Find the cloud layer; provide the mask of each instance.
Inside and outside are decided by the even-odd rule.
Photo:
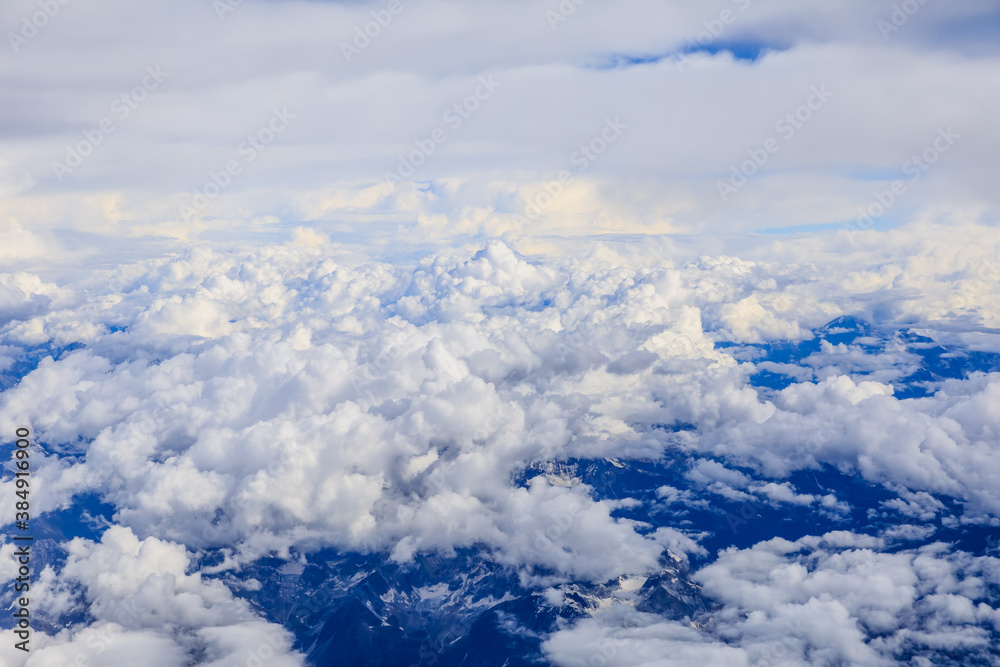
[[[6,52],[0,63],[0,246],[0,431],[29,425],[41,448],[33,455],[32,513],[50,533],[35,583],[38,650],[29,657],[0,646],[0,661],[20,667],[75,664],[248,665],[300,665],[312,649],[291,621],[240,595],[271,593],[255,568],[333,573],[318,554],[370,555],[404,572],[431,557],[478,558],[517,584],[553,624],[528,632],[497,610],[496,617],[557,665],[997,664],[1000,512],[1000,251],[994,166],[999,147],[997,3],[740,0],[623,2],[242,0],[80,3],[67,0],[11,0],[0,9]],[[650,603],[666,581],[706,598],[671,616]],[[0,547],[2,579],[17,572],[12,548]],[[408,592],[430,606],[441,581]],[[0,525],[14,521],[13,507],[0,502]],[[509,598],[491,589],[482,605]]]
[[[842,523],[856,501],[838,490],[803,492],[788,475],[827,466],[883,487],[892,499],[879,511],[956,527],[998,524],[1000,463],[994,453],[999,375],[981,373],[922,382],[920,395],[907,397],[921,347],[898,334],[877,344],[874,331],[845,344],[833,323],[807,358],[783,364],[756,358],[767,343],[810,341],[821,324],[846,313],[881,314],[885,332],[915,326],[947,341],[950,322],[962,323],[963,347],[999,351],[990,328],[996,300],[973,299],[956,313],[955,291],[996,294],[962,242],[919,242],[905,260],[874,263],[863,252],[846,270],[836,248],[844,239],[779,241],[764,253],[783,262],[718,255],[665,265],[648,246],[613,241],[567,259],[519,254],[501,242],[433,254],[411,265],[361,259],[313,232],[301,231],[294,243],[230,251],[201,247],[58,285],[25,273],[3,276],[12,298],[2,336],[6,372],[24,376],[0,396],[0,428],[30,423],[48,454],[35,458],[35,512],[54,513],[94,494],[113,507],[112,526],[100,540],[69,543],[67,563],[53,575],[52,592],[68,611],[81,594],[95,620],[52,639],[46,654],[63,661],[109,623],[121,625],[121,656],[150,643],[164,646],[165,661],[202,650],[222,664],[258,620],[211,577],[272,554],[284,558],[328,546],[346,552],[380,552],[403,564],[422,554],[477,546],[533,589],[656,574],[667,558],[704,557],[699,528],[681,522],[653,525],[628,513],[646,500],[604,496],[570,469],[551,464],[572,459],[651,460],[686,455],[685,488],[662,486],[655,495],[664,506],[710,508],[714,498],[755,506],[801,507]],[[995,614],[974,574],[953,585],[936,574],[917,586],[926,559],[963,572],[996,567],[993,560],[930,546],[903,557],[885,546],[930,535],[917,526],[900,526],[875,537],[832,535],[771,542],[722,555],[695,577],[722,606],[715,629],[688,630],[640,615],[599,633],[640,644],[636,657],[672,648],[740,665],[776,642],[786,616],[835,618],[843,632],[802,639],[789,651],[874,665],[902,652],[955,645],[982,651]],[[164,634],[142,608],[131,625],[106,615],[121,600],[148,599],[187,640]],[[897,565],[902,570],[876,602],[851,598],[874,584],[865,577]],[[878,253],[900,252],[915,243],[910,228],[882,235]],[[555,661],[570,660],[575,635],[554,635],[547,645]],[[786,375],[788,386],[771,390],[753,380],[761,370]],[[760,581],[769,582],[777,601],[742,594]],[[606,626],[602,616],[565,631],[587,633]],[[185,552],[218,554],[212,564],[194,564]],[[919,599],[916,615],[888,622],[901,609]],[[644,664],[629,651],[617,653],[620,664]],[[989,230],[970,226],[967,234],[990,238]],[[923,239],[946,235],[943,229],[926,228]],[[832,567],[846,584],[830,584]],[[946,290],[938,275],[956,280]]]
[[[402,229],[414,243],[471,234],[580,234],[582,214],[589,232],[711,232],[808,226],[894,226],[904,221],[970,218],[995,223],[997,203],[989,174],[998,145],[995,90],[986,84],[997,69],[996,8],[989,2],[906,4],[918,9],[896,16],[892,4],[741,0],[698,3],[630,1],[609,7],[587,2],[553,25],[550,14],[568,12],[557,3],[487,2],[471,6],[449,1],[400,5],[387,24],[380,3],[221,1],[213,6],[187,0],[173,3],[62,5],[25,44],[12,44],[0,67],[5,106],[14,111],[0,132],[6,162],[0,168],[4,230],[41,229],[52,247],[91,253],[100,242],[151,237],[164,241],[285,233],[287,224],[310,220],[327,231],[378,239]],[[0,20],[9,36],[27,32],[39,5],[25,0],[5,4]],[[625,127],[612,143],[601,137],[609,119]],[[341,44],[368,43],[348,60]],[[386,180],[403,169],[405,183]]]

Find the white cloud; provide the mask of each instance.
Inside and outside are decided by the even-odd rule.
[[[981,656],[991,652],[991,631],[997,630],[998,610],[980,601],[996,576],[998,559],[955,552],[940,544],[895,553],[883,552],[880,539],[840,532],[791,542],[778,538],[741,550],[729,549],[693,576],[707,595],[723,605],[698,625],[667,621],[620,604],[557,632],[543,644],[548,657],[560,665],[578,664],[600,654],[603,664],[616,666],[691,664],[752,665],[760,664],[805,665],[822,664],[895,665],[906,652],[947,660],[949,651],[960,649]]]
[[[338,45],[371,19],[372,3],[244,2],[222,21],[202,4],[188,0],[131,7],[117,2],[94,8],[66,7],[0,70],[5,106],[17,110],[0,141],[8,158],[0,171],[0,190],[8,190],[0,218],[53,243],[47,250],[91,257],[124,239],[193,239],[283,233],[288,222],[310,219],[330,230],[378,239],[401,231],[416,242],[514,230],[512,219],[565,169],[576,179],[524,233],[580,234],[580,216],[587,216],[586,232],[716,232],[849,222],[895,179],[910,179],[903,164],[933,142],[939,128],[951,126],[962,138],[891,206],[880,226],[964,211],[976,219],[995,222],[997,203],[988,170],[999,139],[993,122],[999,99],[984,82],[996,69],[997,50],[992,40],[973,38],[996,17],[990,2],[925,6],[887,41],[876,26],[891,11],[865,2],[789,4],[775,0],[704,5],[636,0],[610,7],[582,7],[555,32],[538,3],[492,1],[468,7],[450,0],[427,3],[403,12],[352,63],[345,62]],[[737,15],[713,43],[765,46],[756,63],[702,52],[679,64],[673,57],[635,67],[600,67],[618,56],[654,58],[689,48],[724,9]],[[781,137],[780,148],[729,202],[721,202],[716,187],[768,137]],[[416,185],[388,188],[383,175],[439,127],[449,134],[412,176]],[[728,305],[733,317],[775,334],[794,335],[794,325],[750,298]],[[572,156],[599,132],[606,118],[620,116],[629,127],[619,141],[580,171]],[[455,130],[445,121],[445,112],[474,91],[481,77],[492,76],[503,85]],[[250,161],[239,146],[265,126],[275,107],[286,107],[296,116],[278,137]],[[821,110],[786,140],[775,125],[799,107],[817,85],[834,92]],[[235,159],[241,166],[199,216],[185,218],[179,209]],[[108,118],[115,126],[61,182],[52,169]],[[141,83],[149,66],[170,74],[123,118],[115,103]],[[15,33],[38,5],[27,0],[6,4],[1,21]],[[112,48],[98,37],[111,26],[119,37]],[[150,40],[147,26],[156,24],[163,30]],[[456,62],[453,52],[473,54]]]
[[[770,247],[787,262],[723,255],[662,263],[642,248],[615,241],[568,258],[526,256],[499,242],[431,254],[413,264],[372,261],[304,231],[293,244],[234,250],[193,248],[182,255],[134,263],[109,276],[94,273],[59,285],[16,274],[3,283],[58,296],[0,330],[8,365],[24,356],[26,345],[84,343],[84,348],[47,358],[0,397],[0,429],[28,423],[52,453],[35,459],[34,507],[42,513],[70,505],[77,494],[96,493],[114,506],[116,528],[156,546],[164,540],[191,548],[239,545],[216,571],[262,556],[323,547],[386,553],[403,562],[417,554],[478,545],[538,588],[569,580],[599,582],[658,571],[667,548],[680,558],[704,553],[688,528],[648,528],[616,516],[630,501],[599,501],[573,473],[539,476],[523,487],[514,482],[530,465],[575,458],[654,458],[676,448],[695,459],[690,481],[717,493],[842,514],[849,499],[825,492],[803,493],[783,476],[823,463],[883,485],[899,497],[883,509],[921,518],[941,511],[932,495],[952,496],[966,504],[963,521],[996,522],[1000,468],[990,444],[999,427],[991,409],[1000,379],[993,373],[946,381],[928,398],[898,399],[890,384],[914,361],[909,353],[855,355],[850,365],[813,359],[827,376],[778,391],[757,390],[747,380],[758,369],[745,348],[715,345],[766,340],[764,329],[736,326],[724,306],[753,296],[804,332],[870,302],[868,293],[848,292],[833,252],[841,239],[781,241]],[[881,323],[937,325],[952,296],[939,279],[968,270],[967,256],[942,240],[920,246],[877,307],[893,314]],[[803,622],[832,617],[840,634],[817,647],[837,659],[871,661],[884,649],[866,644],[851,618],[874,624],[891,612],[850,607],[847,587],[826,599],[800,600]],[[768,548],[746,554],[780,569],[779,590],[794,591],[789,582],[810,581],[810,566]],[[924,644],[979,641],[977,631],[927,628]],[[873,249],[847,264],[847,272],[870,270]],[[219,610],[177,609],[178,624]],[[699,500],[663,486],[662,496],[688,505]],[[958,619],[964,605],[942,597],[936,604]],[[884,381],[865,380],[862,367],[886,369]],[[656,628],[654,641],[679,642],[672,629]],[[119,572],[113,557],[80,560]],[[725,608],[747,608],[763,602],[733,597]],[[912,241],[900,232],[883,238],[906,249]],[[913,539],[917,532],[887,532],[884,539]],[[739,585],[748,595],[768,593],[756,583]],[[979,239],[992,239],[989,229],[969,228]],[[992,316],[992,306],[982,303],[980,324]],[[655,425],[693,424],[675,433]],[[844,576],[851,580],[866,577],[863,567]],[[737,661],[742,654],[708,644]],[[977,624],[990,616],[972,605]]]
[[[114,507],[113,525],[98,544],[77,540],[64,571],[47,570],[38,584],[53,615],[74,608],[80,584],[96,620],[45,638],[27,666],[70,664],[78,655],[105,664],[185,664],[196,647],[207,665],[247,665],[244,648],[272,630],[218,584],[191,571],[191,549],[233,546],[215,572],[266,555],[323,547],[382,552],[403,563],[419,553],[477,545],[536,587],[654,573],[668,549],[679,559],[706,554],[694,532],[618,518],[636,499],[603,500],[569,468],[516,483],[526,471],[574,458],[659,460],[667,451],[693,462],[684,489],[657,482],[658,510],[706,508],[719,498],[843,516],[851,499],[794,485],[789,474],[822,465],[860,476],[892,493],[870,516],[957,525],[1000,524],[1000,373],[926,382],[927,398],[901,399],[895,389],[924,362],[905,340],[822,343],[802,364],[768,359],[756,344],[812,340],[814,329],[840,315],[854,315],[892,332],[907,328],[954,349],[1000,352],[1000,239],[993,165],[1000,146],[997,58],[995,2],[927,3],[888,30],[894,8],[861,0],[582,3],[553,24],[556,2],[427,0],[410,3],[348,60],[342,49],[379,3],[243,0],[224,13],[195,0],[66,4],[28,36],[37,0],[11,0],[0,11],[12,54],[0,64],[0,101],[9,112],[0,135],[0,431],[28,424],[47,451],[33,455],[32,509],[45,516],[92,492]],[[905,645],[917,652],[981,644],[997,612],[982,601],[980,581],[996,582],[996,563],[937,548],[882,551],[932,537],[927,528],[897,524],[869,539],[841,533],[726,552],[698,575],[722,606],[713,627],[688,627],[623,609],[558,632],[545,646],[558,665],[603,658],[610,664],[889,663]],[[456,124],[447,119],[485,79],[499,84]],[[754,387],[750,377],[765,370],[793,381],[781,391]],[[391,185],[384,178],[404,160],[417,166],[409,182]],[[717,187],[737,169],[750,175],[724,202]],[[857,216],[875,201],[886,210],[865,232]],[[270,664],[297,664],[281,633]],[[825,231],[814,235],[747,234],[789,227]],[[890,197],[894,180],[913,178],[914,155],[930,164]],[[139,605],[130,620],[109,615],[125,599]],[[181,211],[198,190],[207,201],[195,215]],[[818,89],[830,91],[821,108],[800,107]],[[287,129],[268,128],[276,109],[287,109]],[[610,118],[623,127],[613,142],[600,134]],[[25,663],[2,646],[2,661]],[[956,517],[944,496],[963,504]]]
[[[128,528],[112,527],[105,532],[99,543],[78,539],[68,542],[69,557],[59,574],[64,596],[71,586],[79,589],[92,621],[63,629],[53,636],[35,631],[30,654],[6,656],[16,665],[26,667],[99,664],[114,667],[141,664],[174,667],[190,664],[193,656],[200,656],[198,664],[233,667],[248,664],[252,657],[267,659],[265,664],[287,667],[303,665],[302,656],[291,650],[291,635],[281,627],[258,619],[245,601],[237,599],[222,582],[203,579],[199,573],[189,574],[190,557],[183,546],[151,537],[140,541]],[[43,587],[32,595],[54,614],[53,599]]]

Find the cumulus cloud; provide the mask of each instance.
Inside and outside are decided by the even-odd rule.
[[[299,246],[262,250],[243,257],[193,250],[174,260],[123,270],[119,290],[95,298],[110,304],[89,332],[74,329],[82,310],[50,306],[34,317],[8,325],[8,341],[20,343],[26,325],[39,330],[37,342],[86,340],[88,348],[45,360],[4,397],[4,414],[30,418],[49,440],[86,453],[86,462],[62,462],[42,474],[61,495],[51,506],[67,503],[67,494],[97,488],[121,501],[121,516],[140,531],[176,531],[176,525],[203,526],[218,511],[238,517],[221,530],[245,533],[290,519],[302,528],[333,529],[354,545],[379,543],[373,524],[391,498],[409,498],[420,506],[443,489],[486,511],[505,487],[492,473],[563,455],[659,455],[666,444],[644,432],[641,423],[676,421],[697,424],[701,434],[690,446],[733,457],[777,475],[821,462],[855,467],[867,476],[918,491],[946,492],[967,499],[976,512],[995,512],[991,459],[984,441],[993,430],[985,409],[997,383],[990,375],[949,382],[937,397],[897,400],[890,384],[828,372],[825,380],[795,383],[767,399],[745,383],[749,367],[713,346],[712,337],[739,335],[717,304],[759,284],[767,291],[766,268],[749,263],[724,283],[714,262],[656,271],[587,270],[521,258],[499,243],[466,257],[445,255],[426,261],[410,274],[390,265],[340,264]],[[751,489],[778,501],[807,502],[778,482]],[[747,492],[749,481],[736,472],[711,480]],[[195,542],[201,527],[166,536]],[[703,460],[690,474],[703,477],[715,463]],[[473,541],[493,531],[485,525],[462,538]],[[341,478],[324,477],[327,468],[341,471]],[[357,448],[357,442],[380,442],[378,447]]]
[[[265,555],[284,557],[325,547],[385,554],[401,564],[427,553],[475,546],[518,573],[529,588],[652,575],[671,554],[683,560],[708,556],[695,525],[656,527],[629,514],[642,500],[605,497],[576,473],[545,465],[571,459],[659,459],[681,451],[691,466],[657,492],[661,506],[707,507],[717,497],[844,516],[852,499],[831,491],[803,491],[788,475],[821,466],[860,475],[895,495],[876,510],[926,521],[944,512],[939,496],[958,500],[965,512],[951,521],[996,523],[1000,467],[990,443],[998,429],[993,406],[1000,382],[994,372],[938,381],[922,399],[895,395],[916,354],[890,337],[884,345],[822,346],[784,389],[770,390],[752,384],[762,346],[793,330],[774,331],[724,306],[752,297],[795,325],[793,340],[807,342],[830,316],[856,311],[864,296],[841,289],[844,277],[797,255],[815,242],[780,243],[788,262],[705,256],[668,265],[629,265],[615,243],[574,258],[528,256],[500,242],[432,254],[409,266],[360,258],[312,233],[302,232],[292,244],[232,250],[193,248],[180,255],[120,266],[112,276],[56,286],[24,274],[4,278],[24,293],[51,295],[5,325],[1,334],[9,369],[21,363],[23,377],[0,395],[0,424],[6,431],[29,422],[47,451],[35,459],[35,511],[56,512],[89,493],[112,505],[114,527],[99,545],[77,542],[51,588],[89,580],[86,604],[96,610],[161,588],[176,627],[227,627],[260,621],[232,612],[222,590],[187,573],[186,549],[225,549],[204,575],[238,568]],[[893,611],[857,609],[817,584],[815,600],[792,598],[801,619],[837,618],[837,633],[815,645],[824,659],[870,661],[884,654],[856,623],[884,624]],[[930,644],[982,645],[979,623],[992,618],[974,595],[972,609],[943,588],[925,603],[954,624],[938,628],[913,616]],[[774,587],[791,592],[816,564],[792,555],[799,548],[776,543],[740,553],[783,577]],[[916,289],[925,313],[948,303],[934,272],[920,278],[914,269],[908,289],[884,295],[906,319]],[[625,634],[649,634],[650,645],[623,662],[695,636],[640,615]],[[762,650],[732,639],[748,629],[732,620],[735,635],[715,634],[698,649],[739,661]],[[100,588],[98,571],[144,573],[162,566],[174,573],[169,586],[156,578]],[[149,619],[123,630],[123,656],[134,643],[167,641]],[[223,661],[241,629],[195,635]],[[764,602],[725,596],[703,581],[727,610],[752,610]],[[930,537],[915,528],[884,531],[882,539],[902,544]],[[60,640],[60,652],[85,643],[91,628]],[[720,575],[737,557],[724,556],[698,576]],[[879,546],[843,537],[855,558]],[[775,294],[814,299],[811,307],[797,310]],[[844,577],[865,581],[860,564]]]
[[[921,3],[624,0],[617,3],[425,0],[385,15],[381,3],[283,0],[63,3],[12,0],[0,7],[10,57],[0,63],[0,99],[9,110],[0,137],[0,431],[30,424],[39,445],[32,458],[32,513],[48,521],[91,497],[108,504],[101,539],[69,541],[35,583],[45,613],[70,625],[42,637],[30,660],[0,647],[3,660],[19,666],[108,663],[247,665],[246,649],[266,637],[267,664],[300,664],[288,638],[214,580],[267,557],[296,558],[324,549],[381,554],[395,565],[472,547],[558,606],[563,584],[626,581],[615,605],[560,629],[544,645],[555,664],[602,661],[612,664],[929,664],[953,648],[984,656],[996,627],[996,561],[931,542],[938,532],[1000,527],[1000,364],[1000,243],[993,166],[1000,146],[997,59],[995,2]],[[866,516],[873,537],[840,532],[776,541],[768,531],[719,555],[694,513],[718,517],[732,504],[837,523]],[[709,617],[670,622],[629,598],[670,562],[697,563],[696,579],[718,606]],[[818,480],[813,474],[859,478],[875,501]],[[587,469],[614,466],[618,489]],[[10,576],[10,549],[0,546],[0,568]],[[0,523],[10,524],[15,510],[0,502]]]
[[[767,664],[798,665],[834,664],[879,665],[899,664],[911,658],[937,664],[949,660],[948,650],[963,650],[968,660],[991,655],[995,634],[1000,628],[1000,610],[983,601],[997,577],[999,560],[989,557],[975,557],[938,543],[907,551],[886,552],[880,539],[842,532],[790,541],[776,538],[742,550],[730,549],[720,554],[718,560],[695,573],[694,578],[722,607],[692,625],[663,621],[623,603],[554,634],[544,643],[547,656],[559,665],[586,664],[595,659],[609,665],[681,665],[696,660],[732,666]]]
[[[190,574],[191,557],[182,545],[151,538],[139,541],[130,529],[117,526],[106,530],[99,543],[77,538],[68,544],[68,558],[61,569],[59,583],[65,596],[77,588],[81,589],[79,604],[85,604],[89,621],[63,629],[54,635],[36,634],[31,652],[7,651],[8,664],[27,667],[65,665],[121,665],[148,664],[160,667],[181,667],[196,659],[199,664],[218,667],[244,665],[253,659],[284,667],[304,665],[301,655],[291,650],[291,636],[285,629],[259,619],[244,600],[236,599],[222,582],[203,579],[199,573]],[[33,593],[44,614],[58,618],[58,611],[50,608],[57,598],[44,588]]]

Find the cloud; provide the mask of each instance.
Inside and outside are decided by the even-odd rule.
[[[980,83],[992,74],[998,53],[984,34],[996,19],[989,2],[922,7],[885,40],[877,25],[893,11],[863,3],[720,2],[712,6],[636,1],[613,7],[581,6],[553,31],[546,13],[558,10],[528,2],[486,2],[470,8],[452,1],[408,5],[349,63],[341,52],[371,20],[378,3],[246,2],[220,16],[189,0],[132,7],[118,2],[87,9],[66,5],[0,69],[6,106],[17,110],[0,134],[6,157],[0,177],[9,193],[0,210],[5,225],[27,228],[56,244],[50,250],[94,259],[105,242],[170,246],[176,241],[287,234],[287,226],[306,219],[333,231],[377,240],[400,229],[419,242],[514,232],[517,217],[566,170],[574,178],[520,234],[580,234],[579,215],[588,215],[588,231],[615,233],[739,231],[851,223],[898,179],[908,187],[875,224],[884,227],[961,211],[983,221],[995,221],[997,206],[988,171],[997,148],[996,95]],[[914,181],[906,165],[949,126],[962,138]],[[794,328],[750,299],[728,307],[768,330],[793,336]],[[474,94],[484,76],[501,85],[456,125],[447,114]],[[38,6],[27,0],[7,4],[0,20],[16,35]],[[584,158],[608,117],[629,125],[619,141]],[[295,116],[261,151],[248,142],[267,128],[276,107]],[[819,85],[834,94],[808,121],[794,121],[795,114]],[[384,176],[415,153],[420,163],[408,183],[390,187]],[[733,178],[734,169],[753,172],[728,203],[720,199],[717,186]],[[725,44],[751,44],[765,48],[754,62],[733,58]],[[781,143],[763,166],[752,164],[752,155],[770,137]],[[643,66],[603,69],[594,65],[616,56],[647,61]],[[197,195],[210,200],[192,216],[181,212]],[[706,34],[713,53],[688,53]],[[69,174],[55,169],[76,154],[84,154]],[[153,89],[148,84],[148,67],[166,73]],[[118,37],[112,49],[99,37],[112,26]],[[421,150],[437,128],[447,139]],[[213,57],[216,48],[234,55],[223,62]],[[448,53],[473,53],[458,64]]]
[[[429,257],[411,270],[387,264],[332,259],[335,248],[313,242],[231,254],[195,248],[179,257],[124,267],[89,300],[107,305],[96,320],[87,304],[47,303],[32,317],[8,324],[6,343],[85,342],[87,347],[41,363],[2,398],[6,424],[28,418],[50,443],[87,455],[84,461],[61,461],[38,471],[49,487],[39,500],[45,508],[64,506],[74,493],[98,491],[117,504],[120,520],[140,532],[198,545],[247,537],[250,552],[271,550],[293,524],[297,541],[383,549],[418,527],[413,544],[436,548],[485,540],[502,548],[517,530],[498,519],[521,496],[504,480],[531,462],[566,456],[660,456],[667,443],[647,434],[643,423],[696,423],[699,435],[686,446],[780,476],[821,463],[851,467],[870,479],[914,491],[953,494],[984,518],[996,512],[994,466],[986,443],[993,426],[987,408],[997,380],[987,374],[944,383],[942,394],[924,399],[896,399],[891,385],[842,374],[862,366],[824,365],[826,378],[763,395],[746,382],[754,367],[713,346],[713,339],[742,336],[718,305],[747,294],[766,294],[805,286],[828,308],[803,312],[810,319],[856,305],[856,295],[817,281],[812,266],[703,258],[691,264],[655,270],[606,269],[591,259],[572,261],[528,259],[500,243]],[[781,502],[836,504],[835,498],[799,494],[784,482],[757,482],[720,464],[702,460],[691,474]],[[863,355],[853,363],[889,369],[912,366],[913,354]],[[459,508],[477,519],[443,530],[441,520]],[[925,277],[928,305],[936,300],[934,276]],[[643,363],[625,368],[620,360],[641,357]],[[400,504],[414,513],[408,519],[395,514]],[[546,494],[532,492],[529,502],[542,504]],[[581,535],[579,555],[592,548]],[[632,528],[619,524],[626,545]],[[807,318],[797,328],[817,326]]]
[[[1000,616],[997,609],[981,601],[996,578],[999,561],[990,557],[975,557],[940,544],[896,552],[886,552],[880,539],[841,532],[805,537],[794,542],[776,538],[743,550],[731,549],[722,552],[717,560],[694,574],[694,579],[721,607],[695,623],[667,622],[622,603],[553,634],[543,645],[547,655],[558,666],[596,659],[607,665],[686,664],[695,661],[729,665],[781,664],[796,665],[848,663],[860,665],[895,665],[907,657],[948,661],[955,651],[962,651],[968,660],[990,655]]]
[[[534,591],[574,582],[640,584],[671,560],[698,564],[697,580],[719,605],[709,617],[673,622],[622,603],[556,631],[544,645],[555,664],[927,663],[958,649],[983,657],[996,637],[996,560],[933,543],[939,528],[963,534],[1000,525],[999,344],[1000,241],[993,167],[1000,145],[997,49],[995,3],[784,2],[777,0],[570,2],[405,0],[388,15],[380,3],[291,0],[59,3],[13,0],[0,9],[10,54],[0,65],[0,153],[0,431],[29,424],[40,446],[32,458],[32,513],[49,521],[89,497],[108,503],[102,538],[64,543],[66,563],[44,570],[36,584],[46,612],[71,624],[40,640],[27,666],[71,664],[78,656],[102,664],[249,664],[300,664],[287,634],[257,616],[214,577],[271,556],[285,559],[326,548],[387,556],[396,564],[469,547],[516,573]],[[802,481],[804,471],[856,476],[881,495],[866,509],[876,537],[841,533],[771,540],[715,553],[694,514],[717,514],[728,503],[835,521],[866,508],[847,490]],[[681,464],[642,489],[631,486],[635,462]],[[612,491],[575,464],[609,460],[624,487]],[[849,326],[820,329],[842,315],[870,323],[853,339]],[[0,647],[3,661],[22,666],[26,659]]]
[[[59,573],[59,583],[64,592],[77,589],[89,616],[88,622],[63,629],[53,636],[35,632],[29,660],[12,653],[12,664],[26,667],[73,664],[132,665],[139,663],[168,667],[187,665],[197,655],[199,663],[218,667],[244,665],[254,658],[285,667],[303,665],[302,656],[291,650],[291,636],[285,629],[257,618],[245,601],[237,599],[222,582],[204,579],[200,574],[188,574],[192,561],[184,546],[151,538],[139,541],[129,529],[115,526],[106,530],[99,543],[78,539],[68,542],[68,558]],[[33,596],[46,607],[51,607],[53,598],[42,589]]]
[[[523,585],[539,589],[570,582],[637,581],[660,571],[670,554],[687,561],[708,557],[698,525],[653,526],[641,516],[642,497],[608,497],[569,468],[547,467],[573,459],[658,460],[677,451],[690,458],[689,476],[656,483],[663,500],[710,509],[715,496],[837,516],[849,511],[841,491],[806,491],[789,475],[824,465],[882,486],[891,497],[875,512],[923,519],[943,514],[945,496],[963,504],[960,516],[948,505],[949,522],[996,523],[1000,469],[991,448],[998,377],[991,372],[935,381],[922,399],[896,395],[919,351],[873,329],[864,345],[823,347],[783,390],[753,384],[761,357],[785,344],[752,322],[740,327],[724,307],[752,296],[801,331],[800,342],[844,331],[818,329],[833,316],[870,307],[870,285],[858,276],[881,273],[868,250],[846,264],[830,257],[842,239],[779,241],[770,249],[785,262],[722,254],[661,262],[647,247],[613,241],[567,257],[528,255],[498,241],[429,254],[411,264],[376,261],[302,230],[290,244],[229,249],[196,247],[176,256],[144,260],[56,285],[24,272],[2,277],[21,294],[49,294],[0,331],[12,384],[0,396],[0,429],[30,424],[47,453],[34,459],[33,507],[44,516],[93,493],[113,508],[112,527],[100,544],[75,542],[65,569],[52,576],[53,599],[70,609],[74,587],[85,586],[88,604],[98,611],[146,594],[166,606],[177,628],[221,627],[196,639],[225,659],[249,618],[208,577],[272,555],[282,558],[327,547],[349,552],[379,552],[402,564],[420,555],[473,547],[519,574]],[[878,539],[831,533],[820,542],[772,542],[721,557],[698,575],[722,606],[733,633],[700,638],[644,616],[622,632],[627,639],[649,634],[651,645],[748,660],[767,650],[815,651],[830,659],[875,664],[894,650],[872,643],[859,623],[901,631],[889,621],[920,563],[944,560],[959,573],[971,571],[963,556],[889,554]],[[920,244],[880,299],[890,331],[915,320],[933,328],[954,294],[940,287],[940,276],[969,272],[964,239]],[[985,596],[936,583],[913,624],[912,646],[981,645],[992,612],[979,606]],[[135,624],[122,623],[122,652],[167,641],[142,614]],[[777,643],[779,623],[797,618],[814,633],[793,646]],[[227,550],[211,565],[189,574],[186,550]],[[882,538],[904,546],[932,536],[886,526]],[[886,585],[885,608],[856,601],[865,586]],[[82,629],[59,640],[59,651],[85,651],[89,635]],[[992,305],[985,302],[975,320],[987,347]],[[900,569],[888,583],[865,579],[882,567]],[[902,232],[883,239],[907,249],[913,241]],[[629,665],[648,649],[617,653]],[[770,640],[748,640],[754,622]],[[172,582],[151,575],[158,568],[174,573]]]

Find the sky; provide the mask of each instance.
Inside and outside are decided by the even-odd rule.
[[[413,244],[467,237],[674,233],[704,235],[768,231],[887,228],[909,222],[995,222],[997,203],[991,168],[999,147],[995,74],[1000,13],[993,2],[925,3],[847,2],[720,1],[716,2],[400,2],[391,13],[387,3],[204,1],[78,4],[57,2],[46,16],[37,2],[5,2],[0,18],[9,45],[0,65],[5,121],[0,129],[2,220],[17,245],[21,261],[40,252],[94,253],[111,242],[119,252],[145,252],[149,245],[238,238],[287,239],[291,226],[304,225],[364,244],[400,239]],[[885,193],[882,215],[859,219],[860,210],[880,211],[878,193]],[[901,179],[905,192],[892,194],[892,181]]]
[[[82,511],[91,530],[57,543],[58,558],[38,574],[35,613],[54,622],[36,630],[31,656],[0,644],[0,665],[133,664],[243,666],[266,651],[276,667],[308,664],[295,635],[248,603],[242,573],[266,556],[289,560],[324,549],[379,555],[404,568],[419,556],[475,547],[553,609],[567,609],[572,586],[649,580],[675,560],[715,607],[709,623],[646,612],[626,582],[608,604],[537,638],[540,655],[552,665],[909,665],[923,667],[959,655],[995,666],[1000,632],[1000,455],[1000,201],[995,179],[1000,143],[1000,7],[995,2],[722,0],[695,3],[581,0],[383,1],[163,0],[10,0],[0,12],[0,426],[5,438],[27,423],[42,449],[33,462],[33,511],[49,522]],[[675,476],[631,497],[606,496],[568,461],[676,464]],[[713,536],[696,517],[725,515],[727,503],[812,516],[794,536],[759,528]],[[867,503],[829,480],[839,475],[885,494]],[[12,542],[0,542],[0,580],[18,572]],[[9,534],[14,508],[3,502],[0,523]],[[0,497],[12,497],[14,484],[5,471]],[[827,476],[806,489],[803,474]],[[93,498],[108,511],[90,517]]]

